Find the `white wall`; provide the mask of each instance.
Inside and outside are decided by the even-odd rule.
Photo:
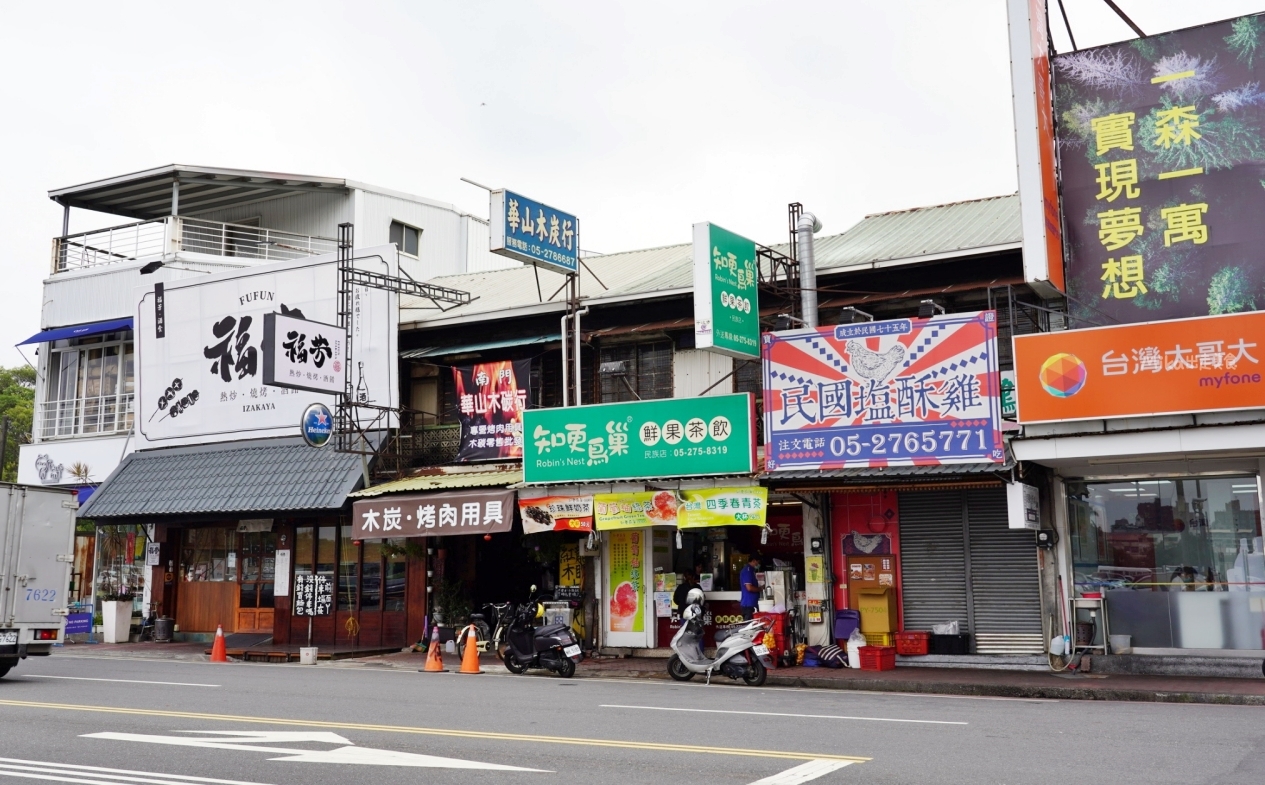
[[[466,264],[466,272],[487,271],[522,266],[519,261],[495,254],[488,250],[490,242],[490,229],[487,221],[471,216],[465,216],[465,222],[467,233]]]
[[[727,356],[704,350],[681,350],[675,352],[673,364],[674,370],[674,397],[681,398],[698,396],[709,387],[733,371],[733,359]],[[706,394],[710,395],[719,395],[733,393],[732,377],[717,385]]]
[[[338,223],[353,221],[353,192],[348,191],[327,193],[297,192],[293,195],[252,204],[188,215],[204,220],[234,223],[257,217],[261,227],[305,235],[336,239]],[[379,242],[365,243],[357,236],[357,245],[381,244],[386,242],[385,237]]]
[[[197,267],[212,273],[247,266],[239,262],[221,265],[182,261],[179,265],[190,269],[163,267],[151,274],[141,275],[139,271],[144,262],[131,262],[123,265],[112,265],[62,273],[44,281],[41,330],[133,316],[135,305],[134,291],[139,286],[150,286],[159,281],[167,282],[206,274]]]
[[[390,222],[398,221],[422,230],[418,260],[401,254],[401,267],[416,280],[427,280],[437,276],[461,272],[465,269],[467,240],[465,222],[461,214],[446,208],[370,191],[358,191],[359,203],[356,218],[356,247],[367,247],[389,243]]]
[[[89,482],[98,483],[104,481],[133,447],[135,443],[125,435],[100,438],[81,438],[33,444],[20,445],[17,483],[37,485],[47,484],[68,485],[81,485],[85,483],[70,476],[69,469],[75,463],[83,463],[90,469]],[[47,455],[52,462],[63,467],[61,482],[41,481],[36,468],[36,460],[41,455]]]

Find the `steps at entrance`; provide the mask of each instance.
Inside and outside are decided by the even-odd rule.
[[[1089,667],[1083,669],[1094,674],[1199,677],[1262,679],[1265,675],[1265,651],[1259,657],[1213,657],[1158,655],[1088,655]]]
[[[938,655],[931,654],[918,656],[897,656],[896,660],[898,667],[925,667],[948,668],[1010,670],[1021,671],[1049,671],[1049,665],[1045,655]]]

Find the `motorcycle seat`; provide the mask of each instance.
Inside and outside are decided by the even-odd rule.
[[[470,614],[469,618],[471,622],[478,621],[485,621],[486,619],[485,615],[480,613],[475,614]]]
[[[720,644],[722,642],[731,635],[732,631],[730,630],[717,630],[714,636],[714,640],[716,644]]]
[[[570,630],[569,626],[562,624],[550,624],[537,628],[536,635],[540,636],[545,635],[553,635],[565,630]]]

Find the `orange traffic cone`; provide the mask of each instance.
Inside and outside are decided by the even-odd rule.
[[[436,625],[433,630],[424,668],[420,672],[447,672],[443,665],[440,647],[438,628]]]
[[[212,649],[210,660],[212,662],[228,662],[226,654],[226,644],[222,628],[222,625],[217,625],[217,630]]]
[[[461,667],[458,673],[467,674],[479,674],[484,672],[479,667],[478,644],[475,627],[472,625],[467,628],[467,634],[465,650]]]

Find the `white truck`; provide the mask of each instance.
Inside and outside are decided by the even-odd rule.
[[[0,678],[24,657],[49,655],[54,644],[62,642],[74,552],[77,500],[75,491],[0,482]]]

